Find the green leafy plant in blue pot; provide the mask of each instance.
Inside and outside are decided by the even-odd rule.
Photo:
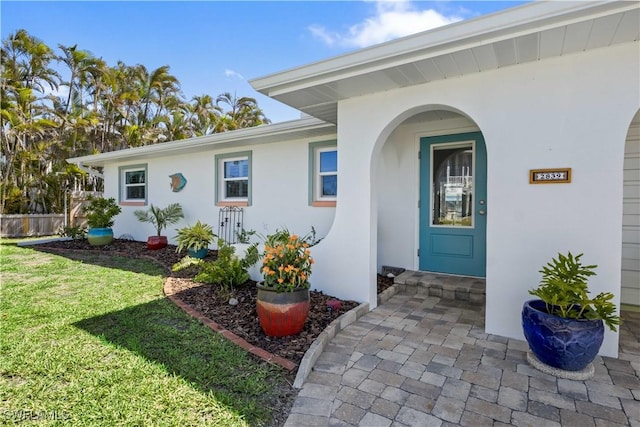
[[[542,277],[540,285],[528,293],[541,299],[525,301],[521,315],[524,334],[532,352],[539,361],[554,368],[569,371],[581,371],[589,365],[598,353],[604,339],[604,324],[615,332],[620,322],[616,306],[612,301],[614,295],[608,292],[602,292],[591,299],[587,283],[589,277],[594,276],[596,265],[583,265],[581,261],[583,254],[573,256],[569,251],[567,255],[560,254],[540,270]]]
[[[176,252],[179,253],[186,249],[190,257],[202,259],[207,255],[209,246],[217,236],[215,235],[211,226],[198,220],[194,225],[180,228],[176,230],[177,234],[176,239],[177,243]]]
[[[94,246],[101,246],[109,244],[113,239],[113,231],[111,228],[114,223],[114,217],[121,213],[121,208],[117,204],[115,198],[108,198],[90,196],[88,199],[89,203],[82,209],[86,215],[89,228],[87,235],[88,243]]]

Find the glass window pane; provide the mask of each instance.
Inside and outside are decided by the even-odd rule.
[[[248,177],[248,171],[249,167],[247,159],[242,160],[224,161],[224,178],[237,178]]]
[[[232,181],[225,181],[226,191],[226,198],[248,198],[248,180],[236,180]]]
[[[130,200],[133,199],[145,199],[145,186],[129,186],[127,187],[126,188],[126,199]]]
[[[333,151],[326,151],[320,152],[320,173],[327,172],[337,172],[337,151]]]
[[[337,194],[337,175],[326,175],[321,177],[321,197],[328,197],[330,196],[335,197]]]
[[[125,172],[126,180],[126,184],[138,184],[145,183],[145,171],[141,170],[142,171],[135,171]]]
[[[433,186],[432,190],[433,214],[433,224],[460,227],[472,226],[473,204],[473,154],[471,146],[462,148],[449,148],[435,149],[433,153]]]

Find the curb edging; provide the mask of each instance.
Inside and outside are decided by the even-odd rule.
[[[294,370],[297,365],[293,362],[280,356],[275,355],[259,347],[253,345],[220,325],[216,322],[200,313],[189,305],[184,302],[174,294],[168,292],[168,286],[174,278],[168,277],[163,287],[163,292],[171,301],[188,314],[222,336],[236,345],[270,363],[278,365],[290,371]]]
[[[294,388],[301,389],[305,381],[309,375],[315,363],[326,347],[331,339],[339,332],[362,317],[362,316],[370,311],[369,303],[363,303],[358,306],[343,314],[330,323],[320,335],[316,338],[303,357],[300,363],[293,386]],[[396,283],[388,288],[377,296],[377,305],[382,304],[398,293],[399,287]]]
[[[338,317],[331,322],[317,337],[306,352],[301,361],[293,385],[294,388],[301,389],[304,383],[311,371],[315,363],[326,347],[331,339],[340,331],[357,320],[369,311],[369,303],[361,303],[361,304]]]

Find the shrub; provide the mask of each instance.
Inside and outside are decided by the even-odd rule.
[[[59,232],[58,230],[58,235],[62,237],[70,237],[75,240],[83,239],[86,235],[87,229],[86,227],[76,226],[66,226],[64,227],[60,227]]]
[[[88,198],[89,204],[83,208],[83,212],[87,215],[87,222],[90,228],[109,228],[113,226],[114,222],[113,218],[121,212],[121,208],[117,204],[115,198],[90,197]]]
[[[219,247],[216,261],[205,261],[189,257],[188,256],[173,266],[173,271],[178,271],[193,265],[198,266],[200,270],[193,279],[197,282],[211,284],[218,284],[228,290],[232,288],[240,286],[250,279],[247,269],[258,261],[259,255],[256,244],[251,245],[247,251],[247,255],[244,259],[240,259],[235,253],[235,248],[227,244],[223,239],[219,239],[218,244]]]

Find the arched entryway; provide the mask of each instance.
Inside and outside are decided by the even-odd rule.
[[[462,113],[446,107],[426,108],[421,112],[415,112],[400,122],[389,134],[379,152],[374,185],[377,200],[378,270],[386,266],[464,276],[484,277],[486,263],[485,250],[486,216],[488,212],[486,185],[486,152],[484,138],[477,124]]]

